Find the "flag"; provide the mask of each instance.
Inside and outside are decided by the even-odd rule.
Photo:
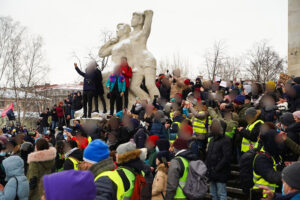
[[[2,117],[3,117],[7,116],[7,112],[9,112],[7,111],[13,112],[13,103],[11,103],[9,107],[6,109],[2,111],[1,116]],[[11,110],[12,111],[10,111],[10,110]]]

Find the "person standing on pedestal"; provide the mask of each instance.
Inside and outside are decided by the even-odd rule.
[[[126,88],[124,94],[124,108],[128,109],[128,96],[130,84],[130,80],[132,77],[132,68],[128,65],[127,58],[127,57],[122,57],[121,60],[121,72],[125,78],[126,82]]]
[[[77,63],[74,63],[75,68],[79,75],[80,74],[83,78],[84,76],[83,93],[83,104],[84,116],[82,117],[87,118],[85,117],[91,118],[92,106],[92,101],[96,91],[95,83],[94,82],[96,73],[95,72],[95,68],[90,66],[91,64],[90,62],[88,65],[86,71],[86,73],[83,72],[78,68]],[[88,111],[87,108],[87,104],[88,106]]]
[[[93,112],[99,112],[98,107],[98,96],[100,96],[100,99],[102,103],[103,109],[103,113],[105,113],[107,112],[106,107],[106,103],[104,97],[104,92],[102,80],[103,80],[102,75],[102,74],[101,70],[97,67],[98,65],[96,61],[92,61],[91,63],[92,65],[95,69],[95,79],[94,79],[96,90],[94,101],[95,105],[95,111]]]
[[[108,96],[110,99],[110,114],[113,115],[114,113],[114,105],[116,101],[116,112],[118,112],[122,110],[122,98],[124,94],[126,86],[126,84],[125,77],[121,74],[121,70],[120,66],[116,66],[113,73],[110,75],[107,81],[106,86],[109,91]]]

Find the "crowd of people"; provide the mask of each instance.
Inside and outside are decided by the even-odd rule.
[[[26,128],[15,128],[13,132],[3,128],[0,134],[0,200],[25,199],[39,200],[82,199],[116,200],[127,199],[151,199],[155,200],[190,199],[203,199],[209,196],[214,200],[227,200],[227,182],[231,177],[230,168],[231,164],[240,164],[240,183],[246,197],[253,199],[290,199],[295,200],[300,199],[300,139],[300,76],[284,81],[269,81],[265,83],[229,81],[226,86],[220,81],[204,81],[200,77],[193,80],[181,77],[180,70],[174,70],[172,74],[160,74],[156,83],[161,95],[153,97],[153,101],[137,98],[132,107],[128,110],[128,91],[132,74],[126,58],[122,58],[121,65],[116,67],[105,84],[109,92],[107,96],[110,100],[110,114],[96,124],[84,123],[79,119],[74,119],[74,112],[83,107],[85,117],[91,117],[93,99],[95,99],[95,111],[98,111],[98,95],[103,103],[103,112],[106,113],[106,107],[101,74],[95,61],[90,62],[85,73],[75,65],[77,72],[84,77],[83,95],[79,92],[73,94],[58,105],[42,113],[38,129],[29,132]],[[48,116],[52,116],[49,124]]]

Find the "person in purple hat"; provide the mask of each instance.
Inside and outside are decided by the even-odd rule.
[[[93,174],[89,171],[68,170],[66,171],[60,172],[44,176],[43,178],[44,194],[41,199],[44,200],[65,200],[69,199],[76,200],[94,200],[96,196],[96,187],[94,182],[94,178]]]

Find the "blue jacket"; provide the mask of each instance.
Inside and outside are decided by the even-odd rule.
[[[8,200],[15,199],[16,195],[16,191],[20,200],[28,200],[29,194],[29,183],[26,176],[24,174],[24,163],[22,159],[18,156],[11,156],[7,158],[2,163],[6,173],[6,181],[8,181],[5,187],[3,193],[1,190],[0,193],[0,200]],[[17,190],[17,185],[16,178],[18,182],[18,188]]]
[[[165,138],[166,138],[166,131],[164,125],[160,122],[156,121],[155,120],[152,124],[150,132],[150,135],[155,135],[159,136],[160,139]]]
[[[125,92],[126,87],[126,83],[125,78],[122,74],[119,74],[118,79],[118,90],[121,94],[121,92]],[[116,82],[116,74],[114,73],[111,75],[110,75],[106,83],[106,87],[109,87],[109,92],[113,92],[112,91]]]
[[[277,193],[276,193],[274,198],[272,199],[277,200],[300,200],[300,192],[294,192],[296,193],[292,193],[290,194],[284,195]]]

